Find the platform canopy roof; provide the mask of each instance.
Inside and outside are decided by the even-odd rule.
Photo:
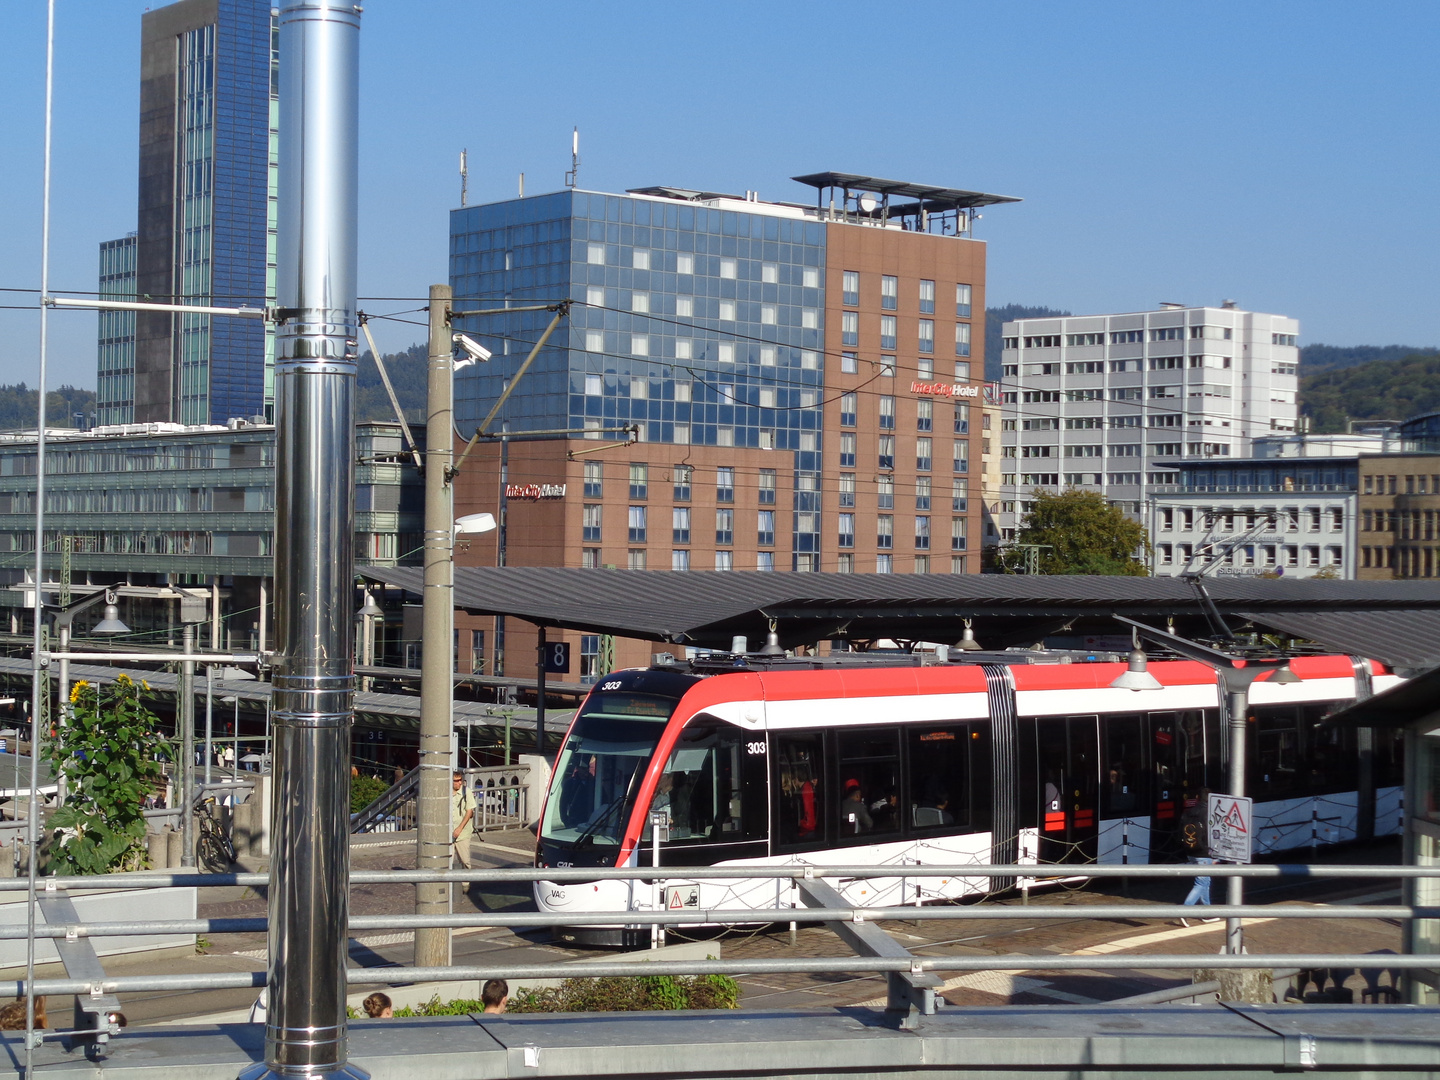
[[[757,648],[773,621],[783,644],[794,645],[835,638],[951,642],[958,640],[968,619],[985,648],[1031,643],[1069,627],[1074,633],[1123,634],[1114,613],[1162,625],[1170,618],[1185,636],[1204,636],[1206,626],[1194,588],[1178,578],[1020,575],[917,575],[599,570],[527,567],[455,568],[455,607],[472,614],[516,616],[538,625],[702,647],[728,649],[734,636],[744,636]],[[1405,667],[1440,663],[1440,582],[1376,582],[1242,578],[1222,578],[1206,582],[1211,597],[1235,629],[1249,623]],[[422,569],[365,567],[359,571],[364,578],[421,595]]]

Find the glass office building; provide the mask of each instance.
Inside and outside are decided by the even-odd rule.
[[[100,425],[127,424],[133,422],[135,348],[135,312],[102,310],[98,313],[97,382],[95,424]],[[135,300],[136,238],[133,233],[125,238],[100,244],[99,297],[108,300]]]
[[[269,3],[258,0],[181,0],[143,14],[142,27],[139,207],[133,285],[137,294],[203,306],[261,306],[274,301],[276,168],[278,145],[278,31]],[[269,415],[272,402],[273,330],[256,320],[143,311],[133,316],[133,377],[104,385],[100,414],[109,422],[206,424]],[[102,320],[100,381],[104,384],[107,361]]]

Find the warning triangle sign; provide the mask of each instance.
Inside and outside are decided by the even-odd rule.
[[[1226,814],[1222,823],[1222,827],[1242,834],[1247,832],[1246,824],[1238,803],[1232,803],[1231,807]]]
[[[683,910],[683,901],[681,892],[678,890],[672,890],[668,907],[671,910]]]

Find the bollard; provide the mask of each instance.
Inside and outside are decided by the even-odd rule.
[[[166,865],[170,868],[177,868],[183,866],[183,834],[180,830],[172,829],[166,834]]]
[[[237,855],[252,855],[253,835],[253,814],[256,804],[250,800],[233,806],[232,811],[232,843]]]
[[[1204,969],[1195,971],[1194,982],[1217,981],[1220,985],[1217,996],[1220,1002],[1263,1004],[1272,1004],[1275,1000],[1273,972],[1269,969]]]
[[[167,844],[167,833],[163,832],[147,833],[146,839],[148,859],[151,869],[165,869],[169,868]]]

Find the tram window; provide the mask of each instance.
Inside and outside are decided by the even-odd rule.
[[[750,744],[755,741],[751,734],[719,721],[692,721],[682,732],[662,773],[651,808],[669,811],[672,844],[711,842],[731,843],[764,836],[764,771],[753,777],[745,765],[750,755],[763,763],[763,754],[749,755]]]
[[[822,734],[817,732],[776,734],[772,744],[778,778],[775,820],[776,841],[779,846],[803,845],[824,846],[827,816],[825,812],[827,790],[825,776]]]
[[[839,839],[899,832],[902,824],[899,782],[898,730],[852,730],[838,731],[838,796],[833,800]]]
[[[1254,772],[1251,785],[1257,801],[1289,798],[1308,793],[1306,775],[1301,770],[1301,734],[1297,722],[1297,711],[1294,705],[1257,707],[1249,714],[1254,723],[1250,729],[1256,743],[1251,763]]]
[[[966,724],[911,728],[908,732],[908,795],[910,824],[916,832],[934,829],[967,830],[972,829],[971,812],[972,791],[971,774],[972,741],[978,741],[979,733]]]
[[[1149,814],[1144,792],[1145,766],[1142,717],[1138,715],[1107,716],[1104,721],[1105,759],[1102,777],[1102,817],[1118,818]]]
[[[1337,704],[1333,703],[1310,703],[1299,706],[1301,721],[1308,743],[1309,789],[1311,794],[1319,795],[1358,790],[1358,752],[1355,735],[1356,729],[1323,723],[1324,715]]]
[[[1404,785],[1403,760],[1404,734],[1402,729],[1391,729],[1375,728],[1373,735],[1373,775],[1376,788],[1396,787]]]

